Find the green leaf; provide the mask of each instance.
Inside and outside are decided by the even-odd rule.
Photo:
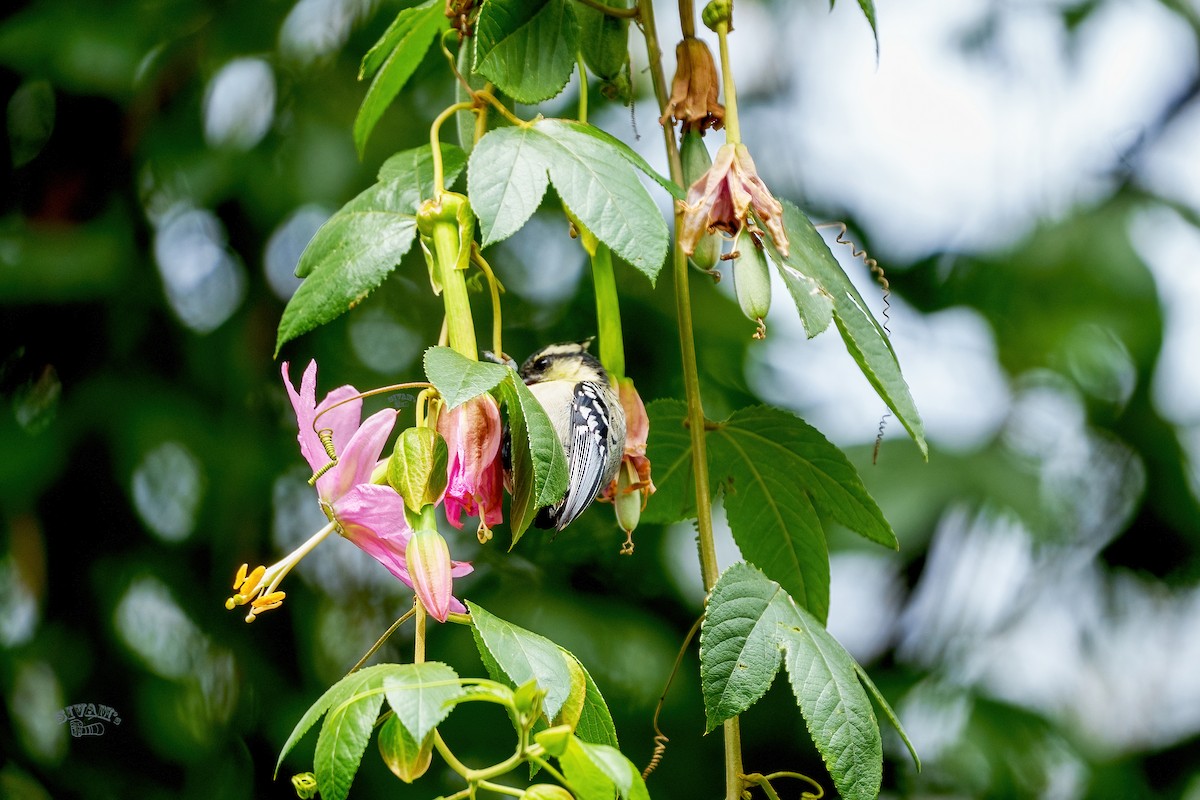
[[[491,131],[482,138],[472,152],[468,177],[468,192],[472,206],[479,218],[482,241],[485,246],[506,239],[522,227],[537,209],[549,183],[549,176],[544,158],[539,153],[542,136],[531,127],[509,127]]]
[[[572,8],[566,0],[489,0],[481,6],[476,26],[475,57],[476,70],[490,80],[505,94],[522,103],[531,104],[552,98],[561,92],[574,69],[578,44],[579,32]]]
[[[876,800],[882,780],[882,749],[879,727],[869,700],[856,676],[853,659],[818,621],[786,597],[779,597],[776,602],[790,606],[793,616],[779,628],[783,633],[785,664],[793,691],[809,731],[841,796],[847,800]]]
[[[710,494],[721,488],[732,534],[745,558],[767,566],[768,573],[821,620],[827,615],[829,590],[828,552],[818,511],[871,540],[893,549],[898,546],[895,534],[844,454],[812,427],[788,412],[760,405],[741,410],[706,432]],[[668,523],[695,516],[691,439],[685,426],[686,406],[677,400],[659,400],[646,406],[650,422],[648,455],[654,467],[655,491],[642,518],[649,522]]]
[[[577,789],[577,796],[582,800],[592,797],[610,798],[614,787],[624,800],[649,800],[649,796],[639,771],[616,747],[587,743],[576,737],[569,744],[566,752],[559,760],[563,767],[565,776],[572,787]]]
[[[421,199],[433,196],[431,147],[423,147],[395,155],[381,168],[379,181],[345,205],[319,229],[302,254],[296,274],[305,279],[284,310],[277,333],[276,356],[283,344],[334,319],[360,302],[382,283],[411,247],[416,235],[415,213]],[[457,146],[442,144],[442,150],[447,182],[452,181],[466,159]]]
[[[388,768],[403,781],[409,784],[426,773],[431,763],[433,742],[432,732],[419,744],[396,716],[391,716],[383,723],[378,736],[378,744],[382,759]]]
[[[858,0],[859,5],[867,19],[871,27],[875,42],[877,60],[879,53],[879,43],[875,9],[873,0]]]
[[[276,778],[283,759],[318,719],[326,713],[330,707],[344,692],[343,684],[351,678],[361,680],[363,676],[370,676],[370,680],[381,681],[382,675],[394,669],[394,665],[388,664],[370,666],[353,673],[327,689],[315,703],[309,708],[298,722],[286,741],[277,760],[274,774]]]
[[[922,769],[920,757],[893,709],[864,669],[855,661],[854,666],[859,679],[866,688],[871,696],[884,712],[884,714],[896,730],[913,760],[918,772]]]
[[[379,687],[385,670],[375,671],[361,670],[345,678],[334,687],[339,689],[333,699],[318,737],[314,760],[314,770],[321,796],[327,800],[345,800],[378,716],[383,697]],[[393,668],[397,665],[379,665]]]
[[[580,51],[587,66],[597,77],[607,81],[614,80],[620,76],[629,60],[629,18],[610,15],[580,3],[574,10],[580,27]],[[631,6],[624,0],[599,0],[603,4],[613,8],[627,9]]]
[[[668,231],[656,205],[636,175],[627,147],[591,126],[564,120],[542,119],[529,126],[491,131],[479,142],[471,156],[467,190],[480,221],[484,246],[505,239],[521,227],[537,208],[546,190],[546,174],[569,211],[594,235],[654,282],[662,266],[668,243]]]
[[[481,607],[468,601],[473,628],[477,633],[476,644],[487,667],[489,657],[500,672],[516,687],[534,679],[540,689],[546,692],[543,708],[545,715],[551,719],[557,716],[567,698],[571,688],[571,674],[561,648],[546,638],[517,626],[491,614]]]
[[[438,31],[448,28],[448,21],[443,12],[445,5],[437,0],[429,0],[423,4],[402,10],[380,40],[365,55],[360,69],[359,80],[373,74],[374,78],[363,100],[353,126],[354,139],[359,156],[363,155],[368,137],[381,116],[417,68]]]
[[[710,482],[721,485],[730,528],[743,556],[754,563],[768,565],[765,571],[821,621],[828,614],[829,574],[827,546],[817,509],[870,540],[898,550],[894,533],[845,455],[818,431],[791,413],[763,405],[740,410],[707,434]]]
[[[687,408],[684,402],[671,399],[659,399],[646,405],[649,422],[649,433],[647,455],[651,462],[656,489],[641,516],[643,522],[666,524],[696,517],[695,481],[691,458],[692,448],[690,433],[686,426]]]
[[[507,410],[511,441],[513,488],[509,519],[512,536],[511,550],[518,542],[534,519],[538,509],[558,502],[566,493],[568,477],[565,451],[544,409],[514,370],[509,370],[509,380],[502,384],[501,391]]]
[[[435,661],[417,664],[403,664],[395,671],[385,676],[382,684],[388,703],[404,727],[415,742],[422,742],[428,733],[444,720],[453,709],[455,703],[463,694],[457,673],[447,665]]]
[[[575,735],[585,742],[607,745],[615,748],[619,746],[614,723],[607,704],[590,674],[573,654],[564,651],[583,671],[586,688],[582,713],[575,728]]]
[[[442,396],[448,407],[452,409],[471,399],[493,390],[508,377],[510,370],[503,365],[469,359],[448,347],[431,347],[425,352],[424,363],[426,376]]]
[[[741,714],[761,698],[772,683],[781,661],[780,637],[778,627],[782,619],[773,601],[783,590],[752,568],[740,563],[727,570],[714,587],[708,603],[701,631],[700,648],[702,692],[706,711],[706,734],[726,720]]]
[[[783,280],[796,307],[808,338],[812,338],[827,329],[833,317],[833,299],[816,281],[796,269],[785,261],[778,261],[779,254],[768,237],[763,237],[768,244],[772,261]],[[798,256],[797,248],[793,247],[788,258]]]
[[[857,678],[854,661],[813,616],[794,602],[778,585],[749,564],[741,563],[730,567],[717,582],[709,601],[702,633],[701,656],[702,686],[710,727],[744,710],[765,692],[782,660],[796,699],[810,734],[825,763],[841,797],[851,800],[876,800],[882,779],[882,748],[877,721],[867,695]]]
[[[832,298],[834,319],[848,350],[872,386],[904,426],[927,459],[928,451],[921,419],[899,367],[898,360],[886,333],[870,313],[867,304],[841,268],[824,241],[803,212],[787,201],[782,201],[784,226],[791,246],[789,258],[782,259],[768,236],[766,241],[776,261],[790,266],[813,280]]]

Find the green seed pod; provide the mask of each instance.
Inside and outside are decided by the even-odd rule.
[[[595,76],[604,81],[616,80],[629,60],[628,43],[629,18],[614,17],[581,4],[573,4],[573,9],[579,24],[580,32],[580,47],[585,63]],[[611,8],[625,9],[631,7],[626,0],[599,0]]]
[[[711,157],[699,131],[689,129],[683,136],[680,151],[685,187],[690,186],[705,175],[711,166]],[[707,233],[702,236],[690,258],[691,264],[701,271],[720,277],[714,271],[720,260],[722,241],[719,234]]]
[[[750,319],[757,322],[759,326],[753,338],[761,339],[765,337],[766,331],[764,320],[770,307],[771,293],[770,271],[766,253],[747,235],[740,244],[738,256],[734,261],[733,273],[735,293],[743,313]]]

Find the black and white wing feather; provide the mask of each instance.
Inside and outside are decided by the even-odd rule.
[[[575,384],[570,419],[572,435],[569,440],[568,459],[569,488],[563,500],[551,509],[551,520],[556,530],[561,531],[583,512],[611,479],[609,468],[610,418],[602,386],[589,380]]]

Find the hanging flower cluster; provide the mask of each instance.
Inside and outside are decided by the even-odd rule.
[[[316,400],[316,363],[312,360],[305,371],[298,392],[290,381],[287,362],[282,365],[283,380],[297,418],[299,450],[314,472],[319,505],[330,522],[296,550],[270,567],[240,568],[234,582],[235,594],[226,601],[227,609],[249,604],[248,623],[259,613],[279,607],[286,595],[277,589],[287,573],[332,532],[341,534],[389,570],[396,577],[412,589],[432,615],[444,622],[449,612],[465,612],[465,606],[452,596],[451,580],[472,572],[470,563],[451,561],[446,543],[430,543],[427,530],[415,538],[406,511],[404,498],[384,480],[386,461],[379,461],[381,452],[394,427],[397,411],[385,408],[361,422],[362,395],[350,385],[335,388],[318,404]],[[499,521],[497,504],[492,524]]]

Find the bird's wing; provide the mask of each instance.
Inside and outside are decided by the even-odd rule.
[[[586,381],[575,384],[571,409],[571,428],[573,432],[568,453],[569,487],[565,498],[551,511],[555,529],[560,531],[581,514],[602,490],[607,462],[602,453],[608,441],[610,420],[603,397],[603,389],[595,382]]]

